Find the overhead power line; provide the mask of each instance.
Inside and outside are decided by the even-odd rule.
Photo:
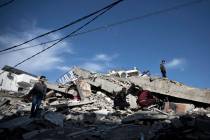
[[[80,32],[73,35],[72,36],[72,37],[75,36],[81,35],[92,32],[109,28],[119,25],[135,21],[139,20],[152,16],[161,14],[167,12],[175,10],[178,10],[179,8],[183,8],[191,5],[200,3],[206,0],[194,0],[196,1],[192,1],[187,3],[177,5],[167,8],[151,12],[139,16],[126,19],[116,22],[101,26],[91,29],[90,29],[86,31]],[[43,45],[57,41],[62,38],[57,38],[59,39],[56,39],[44,42],[34,45],[25,47],[18,49],[13,50],[1,53],[0,55],[6,54],[19,51],[30,48],[39,46]]]
[[[0,5],[0,9],[1,8],[10,4],[16,0],[11,0],[9,1],[8,1]]]
[[[99,14],[97,15],[93,18],[87,22],[83,25],[78,28],[69,34],[60,39],[56,42],[48,47],[29,57],[20,62],[13,66],[16,67],[27,61],[36,56],[42,53],[51,48],[60,42],[67,38],[72,36],[74,34],[88,25],[102,15],[108,11],[116,5],[120,3],[119,2],[121,2],[124,0],[119,0],[119,1],[113,5],[109,7]]]
[[[20,49],[15,49],[8,51],[0,53],[0,55],[2,55],[15,52],[27,49],[39,46],[45,45],[59,40],[60,39],[62,38],[57,38],[59,39],[56,39],[44,42],[37,44],[25,47],[19,48]]]
[[[0,51],[1,52],[2,52],[13,49],[28,43],[34,40],[42,37],[47,35],[58,31],[68,27],[77,23],[88,18],[101,12],[107,9],[108,8],[109,8],[123,1],[124,0],[119,0],[115,2],[111,4],[110,3],[107,7],[106,5],[105,7],[90,14],[82,17],[76,20],[65,25],[61,27],[50,31],[35,37],[29,40],[24,42],[17,45],[15,45],[11,47],[1,50]]]

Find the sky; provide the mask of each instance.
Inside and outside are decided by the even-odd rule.
[[[202,2],[185,7],[155,15],[131,22],[66,39],[52,48],[17,67],[18,68],[36,75],[45,75],[49,81],[54,82],[64,73],[74,66],[81,67],[92,71],[106,73],[110,70],[127,70],[136,67],[141,71],[150,70],[151,74],[155,76],[161,76],[159,65],[162,59],[166,60],[167,75],[169,79],[178,81],[187,85],[202,88],[210,88],[210,0],[203,0]],[[51,30],[62,26],[70,22],[97,10],[115,1],[113,0],[16,0],[5,7],[0,7],[0,50],[20,43]],[[130,18],[144,15],[148,13],[193,1],[193,0],[125,0],[113,8],[86,27],[82,31],[113,23]],[[13,66],[28,57],[45,48],[50,44],[5,54],[0,54],[0,67],[7,65]],[[32,45],[62,37],[84,24],[87,20],[70,27],[37,40],[33,41],[21,47],[26,47]],[[1,0],[0,5],[5,2],[9,0]]]

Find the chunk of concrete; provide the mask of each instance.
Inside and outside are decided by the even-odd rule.
[[[158,93],[160,94],[174,97],[198,102],[210,104],[210,90],[196,88],[184,85],[178,82],[169,80],[167,79],[158,78],[142,77],[138,76],[140,77],[135,76],[137,77],[129,77],[130,82],[141,87],[145,90],[148,90],[152,92]]]
[[[85,80],[76,80],[77,89],[79,93],[81,100],[83,100],[87,97],[88,97],[92,94],[91,89],[90,83],[89,85]]]
[[[25,117],[20,117],[4,122],[0,123],[0,128],[2,128],[13,129],[18,127],[25,126],[33,122],[33,119],[32,119],[27,116],[23,116]]]
[[[138,108],[138,105],[136,101],[137,101],[137,97],[133,95],[129,94],[126,96],[126,100],[129,104],[130,105],[129,108],[133,109]]]
[[[156,115],[156,113],[151,115],[147,114],[137,113],[138,114],[134,114],[127,117],[122,120],[122,123],[130,123],[135,122],[141,120],[163,120],[168,119],[168,116],[166,115],[157,113]]]
[[[82,101],[69,101],[68,103],[68,107],[73,107],[80,106],[88,104],[91,104],[95,102],[94,100],[90,100],[86,99]]]
[[[48,130],[49,129],[43,129],[41,130],[37,130],[33,131],[23,134],[23,139],[27,140],[32,138],[39,134],[44,132]]]
[[[0,102],[0,107],[6,104],[9,104],[10,100],[4,99],[1,101]]]
[[[53,112],[48,112],[44,115],[44,119],[58,126],[63,127],[63,123],[64,117],[62,114]]]
[[[192,112],[195,107],[193,104],[180,103],[166,102],[165,104],[164,111],[168,113],[169,112],[173,111],[177,114],[185,114],[189,112]]]

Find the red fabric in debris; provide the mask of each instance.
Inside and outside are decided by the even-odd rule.
[[[150,91],[144,90],[142,92],[141,90],[138,94],[137,104],[142,107],[147,107],[155,103],[155,99],[152,95]]]

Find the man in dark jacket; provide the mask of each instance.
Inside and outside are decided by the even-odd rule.
[[[165,61],[166,60],[162,60],[160,66],[160,70],[162,74],[162,77],[166,78],[167,77],[166,74]]]
[[[128,102],[126,101],[126,97],[127,93],[125,92],[127,92],[125,87],[123,87],[121,91],[117,93],[117,94],[114,99],[114,108],[117,109],[123,110],[129,106]]]
[[[47,87],[45,83],[46,79],[46,77],[44,76],[40,76],[39,81],[35,83],[33,87],[29,93],[31,96],[32,94],[32,103],[31,112],[31,116],[29,117],[35,117],[38,109],[39,109],[39,108],[41,104],[42,99],[44,99],[46,95],[46,93]]]

